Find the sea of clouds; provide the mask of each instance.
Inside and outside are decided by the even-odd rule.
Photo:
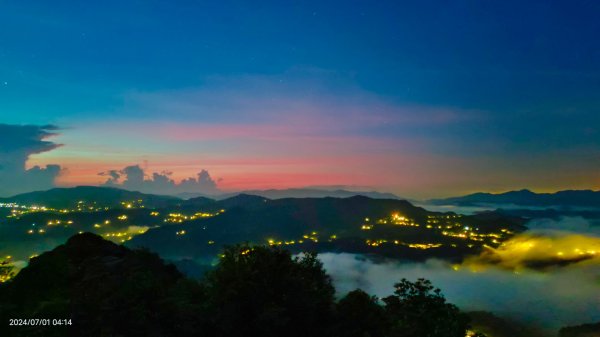
[[[577,217],[569,218],[532,220],[528,225],[530,230],[515,236],[497,249],[488,249],[479,256],[470,257],[458,266],[444,261],[432,259],[422,263],[391,261],[374,261],[361,255],[325,253],[320,255],[321,260],[333,279],[339,296],[358,287],[381,298],[390,295],[394,289],[393,284],[404,278],[411,280],[427,278],[442,290],[447,299],[464,310],[482,310],[554,333],[561,327],[600,321],[600,227],[592,220]]]

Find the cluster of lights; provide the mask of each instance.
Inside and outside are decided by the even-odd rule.
[[[132,239],[134,235],[146,233],[147,229],[148,228],[142,228],[135,233],[131,232],[114,232],[106,233],[102,234],[102,236],[108,239],[119,242],[125,242]]]
[[[190,216],[184,214],[178,213],[172,213],[168,214],[167,218],[164,219],[164,222],[171,223],[181,223],[185,221],[198,219],[199,218],[206,218],[213,217],[225,212],[225,210],[221,210],[215,213],[202,212],[198,212]],[[160,214],[157,212],[152,212],[151,215],[153,216],[157,216]]]
[[[442,246],[442,244],[438,243],[412,243],[407,245],[411,248],[420,249],[426,249],[437,248]]]
[[[73,212],[89,212],[109,210],[109,207],[99,207],[95,202],[87,203],[86,201],[80,200],[75,204],[73,208],[67,208],[59,209],[38,205],[24,205],[12,202],[6,203],[0,203],[0,208],[12,208],[10,217],[17,218],[28,213],[43,212],[53,212],[65,214]],[[144,206],[141,199],[136,201],[128,202],[121,202],[121,205],[126,208],[144,208]]]
[[[42,228],[41,228],[37,230],[33,229],[29,229],[27,232],[27,234],[32,235],[37,233],[38,234],[45,234],[46,232],[46,230]]]
[[[570,255],[575,256],[573,255],[584,256],[595,256],[598,252],[596,251],[591,249],[587,250],[583,250],[579,248],[574,248],[571,255],[562,251],[558,251],[556,254],[557,257],[562,258],[567,258],[566,255]]]
[[[394,213],[389,216],[390,217],[376,220],[377,224],[388,225],[386,224],[391,224],[399,226],[419,227],[420,225],[405,216],[398,213]],[[366,222],[368,222],[369,218],[365,218]],[[368,224],[365,226],[369,226]]]
[[[103,236],[105,237],[112,238],[116,238],[127,237],[131,238],[131,237],[130,233],[126,232],[114,232],[112,233],[104,233]]]
[[[303,241],[301,240],[297,241],[293,240],[287,241],[278,241],[274,239],[267,239],[268,244],[271,246],[291,245],[293,245],[297,243],[303,243]]]
[[[12,256],[9,255],[5,257],[5,260],[0,262],[0,266],[5,267],[9,267],[11,266],[11,262]],[[13,276],[11,273],[7,273],[3,275],[0,275],[0,283],[4,283],[10,280]]]
[[[408,218],[397,213],[392,214],[392,215],[390,220],[392,224],[402,226],[406,226],[419,227],[420,225],[414,222],[414,220]]]
[[[463,226],[457,219],[462,218],[462,215],[451,214],[453,215],[428,215],[427,223],[426,227],[429,229],[440,230],[442,235],[470,241],[482,242],[486,242],[497,245],[501,243],[505,239],[514,234],[514,232],[505,228],[501,229],[499,233],[483,233],[479,232],[479,228],[474,228],[467,226]],[[473,247],[473,245],[469,243],[468,247]],[[454,243],[452,246],[457,247]]]
[[[111,223],[111,221],[110,220],[106,220],[102,223],[105,225],[110,225]],[[93,226],[94,228],[98,228],[102,227],[102,225],[97,223],[96,222]],[[118,219],[123,221],[128,217],[123,218],[119,217]]]
[[[393,244],[396,245],[400,245],[415,249],[422,249],[422,250],[434,248],[438,248],[442,246],[442,244],[438,243],[407,243],[397,240],[393,240]],[[378,247],[387,243],[388,243],[388,240],[384,239],[379,239],[375,240],[367,239],[365,242],[367,246],[376,247]]]
[[[205,218],[212,217],[216,216],[225,212],[225,211],[226,210],[222,209],[215,213],[204,212],[200,212],[196,213],[189,218],[192,220],[199,218]]]
[[[314,231],[308,234],[304,234],[301,239],[295,240],[279,240],[272,238],[266,238],[267,243],[271,246],[281,246],[285,245],[286,246],[298,244],[302,244],[310,241],[315,243],[319,242],[318,232]],[[334,233],[328,237],[328,242],[332,242],[338,238]]]
[[[307,234],[303,235],[303,239],[309,240],[314,242],[317,243],[318,243],[319,239],[318,238],[318,232],[314,231],[309,234]]]
[[[368,240],[365,241],[367,246],[377,247],[385,243],[387,243],[387,240],[383,239],[375,240],[366,239]]]
[[[442,215],[428,215],[427,220],[426,229],[439,230],[442,235],[470,241],[488,242],[491,244],[499,244],[505,239],[515,233],[507,229],[501,229],[499,233],[480,233],[478,228],[472,228],[468,226],[464,226],[458,221],[463,215],[451,214],[446,214]],[[376,220],[377,225],[391,225],[417,227],[421,226],[411,219],[398,213],[392,213],[389,217]],[[443,243],[404,243],[397,240],[393,240],[394,245],[404,245],[411,248],[420,249],[428,249],[441,247]],[[373,247],[377,247],[388,242],[384,239],[366,239],[366,245]],[[374,225],[371,223],[369,218],[364,218],[365,223],[361,225],[360,230],[367,231],[374,229]],[[475,244],[467,244],[471,249]],[[457,244],[451,244],[452,247],[457,247]]]
[[[179,213],[170,213],[167,218],[164,219],[164,222],[171,223],[181,223],[185,220],[188,220],[189,218],[189,217]]]
[[[75,211],[81,212],[86,211],[98,211],[104,209],[97,206],[96,202],[92,202],[89,206],[86,202],[87,201],[80,200],[82,201],[78,201],[75,209],[72,210]],[[64,210],[67,211],[68,213],[68,210]]]
[[[11,215],[8,216],[17,218],[25,214],[29,213],[42,212],[52,210],[44,206],[32,205],[32,206],[17,204],[19,203],[0,203],[0,208],[7,208],[11,209]]]
[[[143,200],[139,199],[138,200],[130,201],[123,201],[119,204],[123,205],[121,206],[127,209],[138,208],[145,208],[145,206],[143,204]]]
[[[47,226],[65,225],[70,225],[74,223],[72,220],[66,220],[68,221],[60,220],[51,220],[47,222]]]
[[[503,239],[511,235],[514,233],[506,229],[501,230],[502,233],[479,233],[477,228],[471,228],[467,226],[463,228],[456,228],[455,231],[449,231],[445,230],[440,233],[445,236],[453,237],[465,240],[475,241],[479,242],[483,242],[487,241],[493,244],[500,244]]]

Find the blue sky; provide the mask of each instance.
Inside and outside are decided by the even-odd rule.
[[[180,179],[203,166],[226,181],[246,181],[228,188],[244,187],[251,178],[239,179],[243,174],[233,166],[214,165],[216,153],[231,158],[245,157],[280,159],[279,150],[261,143],[253,133],[238,137],[187,141],[158,138],[149,148],[143,130],[131,133],[113,129],[111,125],[142,125],[161,134],[160,125],[196,126],[195,133],[208,126],[239,131],[242,123],[251,128],[286,127],[292,142],[301,134],[317,140],[332,135],[364,144],[375,144],[351,155],[358,162],[355,171],[315,165],[296,170],[262,164],[255,172],[290,174],[283,185],[321,184],[333,179],[336,184],[358,184],[412,194],[456,193],[476,189],[502,190],[521,186],[549,190],[559,188],[598,188],[600,93],[600,4],[595,1],[377,1],[276,1],[240,2],[163,1],[45,2],[0,1],[0,122],[7,124],[57,125],[61,130],[55,140],[65,146],[31,157],[28,165],[77,163],[76,157],[90,165],[87,175],[72,169],[62,175],[62,185],[92,181],[93,157],[104,156],[101,169],[128,164],[119,158],[109,160],[117,145],[126,143],[133,164],[161,162],[151,169],[180,171]],[[349,150],[340,142],[336,148],[324,153],[316,145],[298,149],[306,163]],[[388,162],[366,157],[376,151],[384,157],[410,158],[415,168],[402,172],[403,160]],[[180,157],[170,160],[179,170],[172,169],[165,154],[178,153]],[[436,182],[420,187],[409,182],[427,182],[434,175]],[[391,167],[386,172],[370,171],[369,166]],[[251,149],[235,150],[250,142],[257,143]],[[185,165],[183,157],[203,158]],[[472,180],[460,176],[469,167]],[[265,176],[257,186],[269,187]],[[372,179],[368,176],[382,176],[389,180]]]

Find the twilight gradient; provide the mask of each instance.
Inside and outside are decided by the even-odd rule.
[[[385,1],[220,2],[112,1],[97,3],[6,1],[0,5],[0,122],[9,125],[55,125],[53,142],[64,145],[30,155],[26,168],[61,165],[58,185],[103,184],[107,178],[97,174],[140,164],[148,174],[167,171],[175,181],[196,176],[203,168],[209,171],[221,190],[333,185],[363,186],[413,197],[442,196],[480,190],[497,191],[525,187],[543,191],[571,188],[600,188],[600,48],[598,44],[600,4],[593,1],[494,1],[423,1],[412,3]]]

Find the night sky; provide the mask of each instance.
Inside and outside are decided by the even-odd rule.
[[[23,1],[0,1],[0,183],[1,195],[59,186],[94,184],[169,186],[172,191],[208,192],[329,185],[392,192],[402,196],[423,198],[462,194],[475,191],[500,191],[525,188],[541,191],[600,188],[600,1],[577,1],[227,1]]]

